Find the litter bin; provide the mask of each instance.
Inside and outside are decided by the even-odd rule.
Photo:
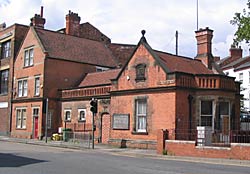
[[[63,139],[64,141],[68,141],[70,139],[70,135],[72,132],[73,131],[69,128],[65,128],[67,129],[63,129]]]

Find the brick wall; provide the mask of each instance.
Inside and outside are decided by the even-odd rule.
[[[196,146],[196,145],[195,141],[188,141],[170,140],[166,140],[165,133],[162,129],[158,131],[157,153],[159,154],[163,154],[163,151],[167,152],[168,155],[181,156],[199,157],[216,158],[238,159],[243,160],[250,160],[250,144],[243,144],[231,143],[231,147],[220,147]]]

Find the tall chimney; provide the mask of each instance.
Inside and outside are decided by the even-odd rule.
[[[212,30],[207,27],[205,29],[201,29],[197,31],[195,31],[196,35],[197,43],[197,56],[194,58],[200,60],[210,69],[212,69],[213,57],[211,49],[212,45],[213,30]]]
[[[30,26],[39,27],[40,28],[44,28],[44,25],[46,21],[44,17],[43,19],[43,6],[41,6],[41,11],[39,16],[39,14],[35,14],[35,16],[30,19],[31,21]]]
[[[231,45],[231,47],[229,51],[230,51],[230,57],[232,58],[229,58],[233,60],[232,61],[237,59],[242,58],[242,50],[240,46],[238,47],[240,48],[237,48],[233,45]]]
[[[69,11],[69,14],[66,15],[66,34],[70,35],[79,36],[80,32],[80,22],[81,18],[79,17],[77,13],[72,13],[74,12]]]

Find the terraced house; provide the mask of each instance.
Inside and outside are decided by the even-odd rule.
[[[35,15],[31,20],[31,25],[21,47],[16,59],[14,69],[14,88],[12,113],[12,129],[11,134],[13,137],[34,138],[40,138],[44,136],[45,122],[44,103],[44,99],[49,98],[48,113],[48,120],[47,124],[49,134],[56,132],[61,123],[61,107],[58,101],[59,97],[57,90],[61,88],[67,88],[74,87],[79,84],[85,75],[89,72],[101,71],[106,69],[115,68],[118,64],[113,55],[106,45],[109,40],[105,35],[88,23],[84,24],[80,24],[80,17],[75,13],[70,12],[66,17],[66,28],[58,31],[52,31],[44,29],[45,20],[41,13],[40,15]]]

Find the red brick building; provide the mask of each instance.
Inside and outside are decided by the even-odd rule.
[[[94,98],[98,100],[98,112],[95,118],[96,131],[95,136],[98,141],[104,143],[108,143],[109,138],[110,126],[110,115],[109,117],[110,109],[110,101],[111,79],[116,78],[121,69],[112,69],[114,70],[109,70],[101,72],[88,73],[81,83],[80,83],[78,87],[67,89],[61,91],[62,114],[61,115],[62,125],[67,128],[71,128],[75,134],[78,132],[81,134],[90,132],[92,129],[92,118],[93,114],[90,110],[90,101]]]
[[[214,133],[213,138],[218,140],[223,139],[228,141],[230,130],[234,130],[239,128],[238,122],[239,118],[239,84],[234,82],[234,78],[227,77],[218,69],[214,63],[211,51],[212,30],[207,28],[196,32],[198,54],[195,59],[174,55],[159,51],[153,50],[147,42],[144,33],[140,41],[121,70],[114,70],[118,75],[114,78],[115,74],[110,71],[99,73],[88,74],[81,84],[86,84],[73,89],[66,89],[62,91],[62,119],[69,113],[71,120],[67,125],[74,130],[79,127],[83,123],[79,123],[81,108],[85,109],[86,117],[84,124],[91,128],[92,122],[91,120],[92,114],[89,109],[89,104],[92,97],[97,98],[99,103],[97,116],[94,123],[98,126],[96,134],[100,142],[124,146],[147,148],[155,148],[157,140],[157,131],[163,129],[169,131],[169,139],[180,139],[191,140],[195,139],[196,131],[196,126],[205,126],[210,128]],[[107,79],[113,79],[111,84],[107,83]],[[124,52],[116,55],[126,55]],[[91,84],[89,79],[93,79]],[[114,51],[116,46],[120,45],[113,46]],[[105,79],[105,83],[101,80]]]
[[[113,68],[117,66],[117,62],[111,52],[105,44],[104,40],[98,39],[99,36],[106,38],[101,33],[97,32],[94,40],[87,39],[82,37],[78,37],[81,28],[79,28],[80,18],[77,14],[70,12],[66,17],[66,33],[59,31],[56,32],[44,29],[45,20],[42,15],[42,10],[40,15],[35,15],[31,20],[31,25],[17,56],[14,67],[14,89],[12,113],[12,130],[11,135],[14,137],[33,138],[44,137],[45,121],[45,113],[43,112],[45,108],[44,101],[47,97],[49,99],[48,114],[48,121],[47,125],[49,134],[57,131],[59,126],[61,126],[61,106],[58,100],[59,100],[58,89],[65,88],[69,88],[77,86],[88,72],[93,72],[105,69]]]
[[[147,148],[154,148],[156,143],[157,134],[157,130],[163,129],[171,131],[169,139],[194,139],[192,131],[196,131],[196,126],[206,126],[211,128],[213,132],[218,131],[218,137],[229,138],[229,130],[238,128],[240,126],[234,124],[239,118],[239,84],[235,83],[233,78],[227,77],[216,68],[211,51],[212,30],[207,28],[202,30],[196,31],[197,45],[197,55],[195,59],[187,58],[153,50],[147,42],[143,35],[133,54],[116,79],[112,81],[110,114],[111,120],[110,143],[119,144],[126,142],[126,146],[133,146]]]
[[[12,25],[6,28],[6,27],[5,23],[4,23],[0,25],[0,120],[1,118],[0,127],[0,135],[9,135],[11,127],[11,122],[10,124],[11,118],[11,103],[13,87],[12,85],[13,81],[13,66],[15,58],[23,40],[28,30],[28,26],[17,24]]]

